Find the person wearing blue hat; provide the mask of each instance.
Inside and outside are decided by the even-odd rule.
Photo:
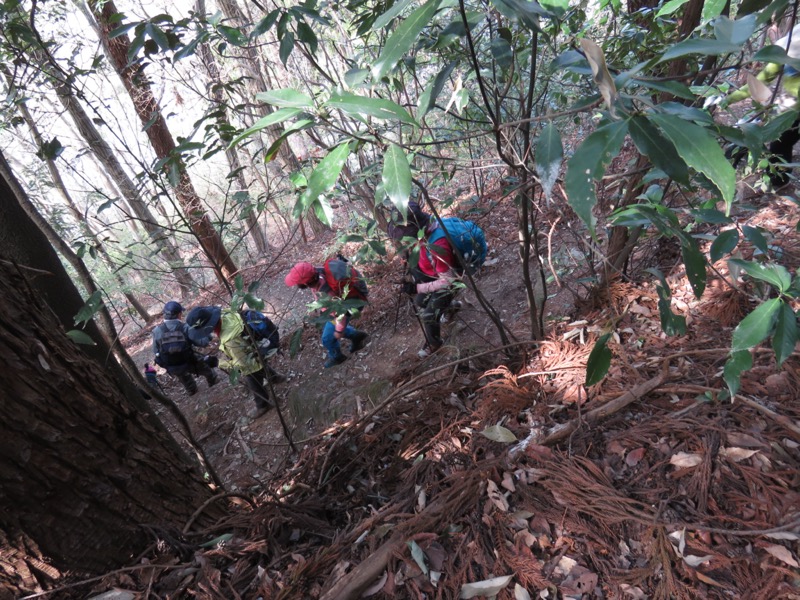
[[[180,319],[184,309],[177,301],[168,301],[164,307],[164,322],[156,327],[152,332],[153,350],[155,357],[155,363],[165,369],[169,375],[173,376],[180,381],[189,396],[196,394],[198,389],[194,376],[204,376],[210,388],[218,382],[218,378],[213,368],[214,364],[205,357],[196,353],[193,348],[193,343],[188,334],[188,326]]]
[[[188,337],[196,346],[208,346],[214,336],[219,339],[219,348],[228,359],[220,362],[220,368],[226,371],[238,371],[241,383],[251,391],[256,406],[248,415],[254,419],[261,417],[274,407],[264,383],[267,379],[272,385],[284,382],[286,377],[272,368],[265,360],[278,351],[279,343],[278,329],[271,320],[262,313],[254,310],[237,311],[230,308],[222,309],[216,306],[194,307],[187,315]]]

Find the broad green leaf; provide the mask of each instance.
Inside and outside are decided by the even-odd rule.
[[[790,110],[782,113],[773,118],[768,123],[757,126],[757,132],[759,135],[759,144],[764,144],[778,139],[784,132],[790,128],[798,117],[798,111]]]
[[[772,343],[778,365],[779,367],[793,352],[798,339],[797,317],[789,304],[782,301],[776,320],[775,329],[773,336]]]
[[[709,125],[711,127],[717,126],[710,114],[706,111],[672,101],[664,102],[658,105],[659,111],[665,114],[674,115],[682,119],[701,124]]]
[[[665,138],[663,134],[644,117],[636,116],[630,120],[630,134],[638,150],[649,158],[655,166],[663,171],[671,178],[686,186],[690,185],[688,167],[678,154],[672,142]]]
[[[656,14],[656,17],[660,17],[671,14],[675,12],[690,0],[669,0],[660,8]]]
[[[297,25],[297,33],[299,40],[308,46],[308,48],[312,54],[316,54],[318,44],[318,40],[317,36],[311,27],[304,21],[300,21]]]
[[[773,0],[742,0],[738,7],[738,14],[741,15],[751,14],[761,10],[770,4]]]
[[[280,9],[274,9],[264,18],[259,22],[250,34],[250,38],[254,39],[266,32],[274,25],[280,15]]]
[[[737,229],[729,229],[719,234],[712,244],[709,251],[711,262],[713,263],[721,259],[723,256],[732,252],[738,243],[739,239],[739,235]]]
[[[687,100],[693,101],[697,98],[691,91],[689,87],[679,82],[673,81],[654,81],[637,79],[636,84],[646,88],[668,93],[676,97]]]
[[[502,69],[508,69],[512,64],[513,58],[513,54],[511,46],[508,41],[500,37],[497,37],[492,39],[490,46],[493,58]]]
[[[167,37],[163,31],[157,26],[152,23],[146,23],[145,30],[148,35],[158,46],[163,51],[169,50],[169,42]]]
[[[704,291],[706,284],[706,261],[704,256],[698,247],[696,240],[687,236],[682,239],[681,248],[682,254],[687,276],[696,298],[700,298]]]
[[[401,213],[405,220],[409,197],[411,192],[412,178],[407,156],[401,148],[391,143],[384,156],[384,166],[382,174],[382,181],[386,194]]]
[[[728,0],[706,0],[703,5],[702,14],[702,21],[707,23],[720,15],[727,1]],[[717,36],[718,40],[719,36]]]
[[[586,139],[575,151],[568,163],[565,182],[566,190],[570,205],[587,226],[594,237],[596,219],[591,211],[596,203],[595,180],[602,177],[606,167],[619,151],[627,131],[627,121],[618,121],[610,123],[599,128],[590,135]]]
[[[594,385],[603,379],[607,373],[611,363],[612,355],[611,351],[607,348],[607,343],[611,335],[610,333],[606,333],[599,338],[595,344],[587,360],[586,376],[585,385],[588,386]]]
[[[541,0],[540,5],[547,11],[553,14],[558,17],[560,17],[568,10],[569,6],[569,0]]]
[[[800,70],[800,58],[794,58],[789,56],[784,48],[776,45],[768,45],[759,50],[753,58],[753,61],[764,62],[787,65],[797,70]]]
[[[313,108],[313,102],[310,97],[294,89],[287,88],[285,89],[279,89],[262,92],[256,94],[256,99],[265,103],[282,108]]]
[[[662,55],[659,62],[662,62],[694,54],[709,55],[718,55],[738,52],[742,49],[738,44],[734,44],[725,41],[706,39],[696,39],[692,38],[674,45]]]
[[[740,385],[740,378],[742,373],[750,369],[753,364],[752,354],[747,350],[742,350],[731,354],[724,366],[723,373],[723,377],[728,387],[732,398],[738,392]]]
[[[293,50],[295,41],[294,34],[291,32],[286,32],[282,37],[280,41],[279,52],[279,57],[285,68],[287,62],[290,55]]]
[[[559,132],[554,123],[550,122],[543,129],[536,143],[535,150],[535,161],[537,170],[545,197],[549,200],[553,188],[559,175],[563,156],[563,147]]]
[[[662,329],[668,336],[681,335],[685,335],[686,331],[686,320],[683,316],[674,314],[671,309],[671,291],[664,275],[657,268],[645,269],[657,277],[660,283],[656,287],[659,298],[658,305]]]
[[[371,30],[374,32],[382,29],[385,27],[407,7],[412,4],[412,0],[398,0],[385,12],[376,19],[373,24]]]
[[[277,155],[283,143],[292,135],[313,125],[314,121],[307,119],[303,119],[296,122],[286,129],[282,135],[273,142],[264,154],[264,162],[266,163],[272,161]]]
[[[289,119],[303,112],[296,108],[282,108],[260,119],[250,127],[233,139],[228,147],[230,148],[234,146],[244,139],[266,128]]]
[[[324,194],[333,188],[350,153],[349,143],[342,143],[323,158],[308,178],[308,186],[298,199],[293,212],[296,217],[301,216]]]
[[[360,86],[367,78],[369,74],[369,69],[350,69],[345,73],[344,78],[346,86],[350,89]]]
[[[96,344],[88,334],[81,330],[71,330],[66,332],[66,334],[75,344],[94,346]]]
[[[87,299],[85,303],[74,317],[74,323],[77,325],[91,320],[96,313],[101,309],[103,303],[102,296],[103,296],[102,291],[97,290]]]
[[[333,214],[333,210],[328,199],[324,196],[321,196],[311,204],[311,209],[320,221],[329,226],[332,226]]]
[[[754,278],[768,283],[777,289],[780,293],[784,293],[788,291],[791,285],[791,276],[787,269],[781,265],[772,263],[766,264],[736,259],[731,259],[731,261],[739,266],[749,275]]]
[[[715,37],[720,41],[724,41],[740,45],[745,43],[750,37],[754,31],[756,26],[756,16],[745,16],[739,19],[733,20],[726,16],[722,16],[714,21],[714,25]],[[712,0],[711,2],[707,2],[703,9],[703,20],[710,20],[705,18],[706,8],[710,8],[710,4],[714,6],[711,10],[721,10],[727,0]]]
[[[247,39],[242,33],[240,29],[224,25],[218,25],[217,29],[224,39],[233,46],[240,47],[245,46]]]
[[[764,302],[744,318],[734,330],[732,344],[732,353],[747,350],[759,344],[768,337],[772,330],[782,301],[777,297]]]
[[[412,125],[416,125],[415,120],[404,108],[389,100],[378,98],[371,98],[360,96],[347,92],[335,92],[325,104],[325,106],[338,109],[351,116],[365,117],[370,116],[380,119],[396,119]]]
[[[704,128],[671,115],[652,115],[651,120],[655,122],[675,146],[677,152],[689,166],[702,173],[717,187],[726,203],[728,214],[735,192],[735,171],[725,157],[723,152],[715,138]]]
[[[689,214],[699,222],[704,223],[708,223],[720,225],[729,224],[733,223],[733,219],[727,216],[719,210],[706,208],[704,209],[695,209],[689,210]]]
[[[386,41],[384,48],[372,68],[373,80],[378,81],[388,74],[408,51],[409,51],[419,35],[428,24],[438,8],[440,0],[429,0],[414,11],[403,21]]]
[[[420,97],[418,104],[417,118],[420,120],[432,109],[439,95],[443,89],[451,74],[456,65],[456,61],[452,61],[441,70],[427,87]]]
[[[491,2],[500,13],[507,18],[513,20],[517,20],[531,31],[535,32],[540,30],[539,21],[539,17],[548,17],[552,16],[550,12],[546,10],[536,2],[531,0],[491,0]]]
[[[746,239],[762,253],[767,254],[769,253],[769,249],[767,240],[758,228],[745,225],[741,227]]]
[[[509,443],[516,442],[517,440],[516,436],[508,429],[500,425],[493,425],[486,428],[480,433],[485,437],[493,441],[504,443]]]

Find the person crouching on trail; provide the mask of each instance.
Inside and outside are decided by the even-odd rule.
[[[274,385],[286,381],[286,376],[280,373],[267,364],[267,359],[279,350],[279,330],[270,319],[260,312],[252,310],[236,311],[229,308],[224,309],[214,306],[201,306],[191,310],[187,316],[186,322],[189,329],[189,336],[198,346],[206,346],[211,342],[212,334],[219,339],[219,348],[228,359],[220,363],[220,368],[227,371],[237,370],[240,374],[242,384],[252,392],[256,407],[247,414],[254,419],[261,417],[274,407],[265,385],[266,378]]]
[[[425,231],[424,236],[417,245],[417,265],[409,270],[414,280],[403,283],[403,291],[414,297],[414,302],[423,327],[426,340],[424,347],[417,354],[424,358],[436,351],[444,344],[441,335],[441,319],[453,314],[461,308],[461,303],[454,300],[458,289],[454,284],[461,279],[458,274],[460,268],[447,237],[441,237],[433,242],[429,241],[430,236],[440,226],[435,219],[427,219],[427,224],[422,225]]]
[[[285,284],[290,287],[296,286],[300,289],[310,289],[316,299],[321,293],[340,300],[358,300],[367,301],[368,291],[366,284],[356,269],[351,266],[344,258],[329,258],[322,267],[317,267],[307,262],[300,262],[294,265],[285,278]],[[321,341],[329,356],[323,366],[329,368],[341,364],[349,357],[343,353],[340,344],[342,337],[351,341],[350,352],[354,353],[364,348],[370,336],[365,332],[357,330],[349,324],[351,315],[349,310],[343,310],[338,314],[328,311],[328,320],[323,327]]]
[[[188,326],[180,320],[184,309],[177,301],[170,301],[165,304],[164,311],[164,322],[156,327],[152,332],[153,350],[155,357],[155,363],[165,369],[169,375],[177,378],[181,383],[189,396],[196,394],[198,389],[194,376],[202,376],[206,378],[209,388],[218,382],[218,378],[213,369],[214,364],[208,362],[207,358],[194,352],[193,345],[187,334]]]

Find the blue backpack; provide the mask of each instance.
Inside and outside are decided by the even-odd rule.
[[[270,340],[270,347],[277,348],[279,343],[279,333],[278,329],[270,319],[261,312],[253,310],[245,310],[240,313],[246,326],[244,336],[251,332],[256,342],[268,339]]]
[[[465,264],[469,273],[475,272],[485,261],[487,253],[487,245],[484,232],[476,223],[456,217],[447,217],[442,219],[442,223],[452,239],[454,252],[458,252]],[[431,244],[440,239],[446,237],[441,225],[429,235],[428,240]]]

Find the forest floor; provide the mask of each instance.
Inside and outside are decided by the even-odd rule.
[[[245,416],[253,404],[245,388],[224,382],[187,398],[179,384],[161,374],[165,390],[188,418],[196,439],[225,485],[230,516],[213,527],[187,533],[182,551],[160,543],[133,571],[110,573],[93,591],[124,590],[154,598],[490,598],[522,600],[529,598],[799,598],[800,493],[800,358],[796,352],[779,369],[766,345],[754,351],[755,364],[734,400],[719,398],[732,330],[745,313],[751,296],[730,288],[714,273],[702,298],[696,299],[686,278],[677,246],[652,237],[642,241],[628,272],[658,266],[672,287],[672,310],[687,319],[688,334],[671,338],[661,332],[657,293],[650,276],[614,282],[604,297],[588,296],[582,279],[591,276],[574,216],[544,212],[539,217],[548,278],[547,340],[503,354],[498,333],[469,289],[461,294],[466,306],[446,328],[446,347],[425,360],[416,355],[424,340],[414,314],[395,286],[403,273],[399,258],[364,270],[371,283],[371,303],[357,326],[372,335],[368,347],[337,368],[325,369],[317,330],[307,325],[299,354],[291,359],[286,345],[311,299],[283,285],[283,277],[296,259],[321,263],[334,240],[326,237],[293,247],[248,271],[247,281],[262,280],[258,292],[282,330],[284,350],[271,364],[290,378],[274,390],[297,453],[290,446],[276,410],[255,421]],[[518,341],[529,338],[528,310],[520,274],[514,204],[484,198],[479,213],[469,216],[485,229],[491,253],[476,282]],[[736,225],[765,226],[782,234],[772,241],[792,269],[800,265],[799,209],[793,198],[762,194],[735,215]],[[611,333],[612,364],[607,376],[595,386],[584,387],[587,359],[597,337]],[[147,331],[125,340],[139,366],[152,359]],[[186,306],[215,303],[210,295]],[[714,267],[726,275],[725,260]],[[170,423],[165,408],[155,409]]]

